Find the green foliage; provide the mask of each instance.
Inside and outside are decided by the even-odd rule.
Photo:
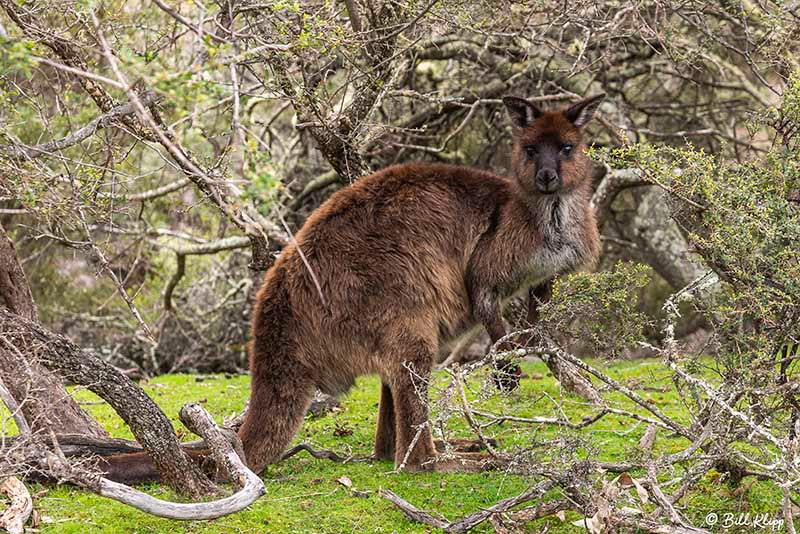
[[[714,336],[706,349],[717,354],[716,370],[730,387],[742,390],[741,402],[752,418],[766,423],[773,432],[790,432],[797,414],[794,396],[783,393],[780,389],[798,377],[797,363],[791,354],[800,337],[800,257],[797,252],[800,241],[800,120],[800,76],[795,72],[779,104],[751,117],[752,131],[771,129],[775,142],[768,150],[750,153],[736,161],[688,144],[681,146],[634,144],[603,152],[606,160],[613,165],[638,168],[643,175],[669,192],[675,218],[687,233],[693,251],[700,256],[709,270],[705,281],[698,280],[698,287],[688,288],[688,294],[701,297],[694,300],[696,308],[713,330]],[[696,372],[696,353],[679,346],[673,357],[684,359],[683,365]],[[766,449],[747,448],[748,455],[767,462],[770,457]],[[695,395],[698,409],[702,401]]]
[[[766,112],[754,120],[774,124],[778,116],[785,136],[783,141],[767,151],[740,162],[735,162],[688,145],[677,147],[634,144],[605,152],[606,160],[615,165],[636,166],[647,177],[672,193],[676,217],[689,232],[692,246],[725,283],[725,291],[717,294],[718,300],[706,311],[719,327],[732,337],[728,348],[737,352],[751,351],[754,356],[772,353],[789,339],[798,339],[798,303],[800,299],[800,264],[796,245],[800,242],[800,211],[796,196],[800,190],[800,144],[793,133],[799,126],[800,78],[795,74],[780,106]]]
[[[583,272],[561,277],[555,281],[552,300],[542,307],[542,327],[548,332],[558,332],[569,338],[577,339],[589,344],[592,354],[605,354],[612,357],[618,355],[624,349],[644,340],[644,331],[649,319],[637,309],[640,291],[651,279],[650,269],[645,266],[628,262],[619,262],[613,269],[591,273]]]
[[[274,206],[279,194],[284,189],[284,185],[272,164],[269,152],[265,151],[253,141],[246,144],[242,149],[246,155],[247,167],[243,171],[248,180],[248,186],[245,192],[245,198],[254,200],[262,214],[267,215]]]
[[[31,79],[33,75],[33,69],[37,64],[36,57],[41,48],[35,42],[24,39],[5,39],[0,36],[0,72],[7,72],[22,76],[27,79]],[[10,94],[14,95],[17,92],[9,89]],[[6,94],[0,88],[0,95]],[[1,88],[5,84],[0,84]],[[0,108],[4,107],[0,104]]]

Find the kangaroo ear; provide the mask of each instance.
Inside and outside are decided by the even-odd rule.
[[[562,113],[576,128],[581,128],[591,120],[595,112],[606,96],[605,94],[599,94],[583,100],[571,106]]]
[[[516,127],[523,128],[531,124],[535,119],[539,117],[542,113],[535,105],[524,99],[516,97],[507,96],[502,99],[511,118],[513,123]]]

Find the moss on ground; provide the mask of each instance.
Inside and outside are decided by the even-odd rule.
[[[152,517],[90,493],[70,487],[32,487],[36,508],[45,519],[40,532],[251,532],[331,533],[354,532],[431,532],[429,527],[413,523],[376,493],[381,488],[390,489],[422,509],[437,511],[451,520],[480,509],[526,489],[526,478],[495,472],[476,474],[392,474],[391,462],[374,461],[337,464],[301,454],[267,469],[263,476],[268,493],[246,511],[213,521],[180,523]],[[556,438],[577,443],[578,454],[608,461],[631,460],[642,456],[637,446],[646,426],[613,414],[576,433],[548,426],[505,424],[489,428],[503,447],[540,445],[553,449],[551,456],[559,454],[552,441]],[[296,440],[309,442],[316,447],[334,449],[341,454],[368,455],[371,450],[380,384],[376,377],[360,378],[353,389],[343,400],[341,410],[319,418],[308,418]],[[249,377],[173,375],[156,378],[142,385],[180,429],[177,414],[184,402],[199,401],[219,420],[240,410],[248,395]],[[780,493],[773,484],[747,478],[733,488],[720,473],[712,472],[683,502],[686,514],[700,525],[707,513],[763,512],[775,517],[780,508]],[[506,397],[492,397],[478,402],[486,410],[506,410],[522,416],[554,416],[560,409],[574,421],[595,411],[562,392],[542,363],[526,363],[523,368],[530,378],[524,380],[521,389]],[[653,402],[665,413],[684,422],[689,417],[679,401],[668,373],[656,359],[608,363],[593,362]],[[77,391],[76,396],[116,437],[131,438],[130,432],[110,408],[88,391]],[[583,532],[570,522],[580,518],[577,514],[567,514],[565,523],[553,517],[529,525],[532,532],[538,532],[548,523],[550,533]],[[681,450],[688,442],[660,430],[653,450],[657,453]],[[144,489],[160,498],[175,499],[174,493],[155,484]],[[463,423],[454,419],[449,422],[453,435],[470,435]],[[613,394],[620,407],[641,413],[630,401]],[[336,481],[344,475],[350,479],[355,493]],[[488,524],[474,531],[491,532]],[[681,473],[664,474],[666,480]],[[6,419],[6,431],[14,427]],[[747,526],[739,532],[753,532]]]

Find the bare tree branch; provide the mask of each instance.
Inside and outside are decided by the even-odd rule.
[[[539,498],[558,484],[558,480],[545,480],[531,487],[521,494],[500,501],[488,508],[463,517],[453,522],[439,519],[415,507],[389,490],[381,490],[379,495],[391,502],[406,514],[411,519],[443,530],[447,532],[466,532],[494,515],[503,513],[523,503]]]
[[[21,410],[19,405],[5,386],[0,379],[0,401],[2,401],[8,409],[16,424],[20,434],[27,434],[31,432],[31,429],[24,415]]]
[[[122,117],[133,114],[135,110],[131,104],[124,104],[116,107],[65,137],[38,145],[26,147],[17,145],[5,146],[0,146],[0,151],[10,157],[18,159],[30,159],[52,154],[52,153],[75,145],[95,134],[99,130],[106,128]],[[144,101],[148,104],[153,101],[152,97],[147,97]]]
[[[60,480],[66,481],[88,489],[104,497],[113,499],[152,515],[177,520],[204,520],[213,519],[237,512],[247,507],[265,493],[265,487],[260,478],[246,467],[241,459],[224,437],[221,430],[205,410],[197,404],[188,404],[182,410],[182,418],[193,428],[202,434],[206,442],[212,444],[214,454],[220,458],[222,468],[228,471],[239,490],[232,495],[214,501],[195,503],[177,503],[161,500],[125,485],[106,479],[95,472],[89,471],[67,461],[59,446],[54,434],[52,436],[52,450],[45,446],[40,439],[28,443],[24,450],[29,464],[37,463],[41,471]]]

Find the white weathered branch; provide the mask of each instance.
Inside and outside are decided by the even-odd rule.
[[[38,464],[40,470],[50,476],[90,490],[102,496],[113,499],[149,514],[175,520],[205,520],[214,519],[240,511],[251,504],[267,491],[258,475],[249,470],[209,414],[197,404],[188,404],[181,411],[182,419],[203,436],[206,443],[211,445],[212,453],[218,460],[218,464],[229,473],[230,477],[241,489],[232,495],[211,502],[179,503],[161,500],[123,484],[112,481],[94,472],[90,472],[67,461],[53,433],[51,447],[47,447],[41,440],[34,440],[26,445],[27,462],[32,465]]]
[[[4,529],[10,534],[23,534],[25,525],[33,510],[33,506],[31,496],[24,484],[15,477],[10,477],[0,482],[0,492],[6,495],[10,498],[11,502],[6,510],[0,517],[0,529]]]
[[[98,494],[115,499],[152,515],[179,520],[197,520],[212,519],[231,514],[246,508],[267,491],[259,476],[246,467],[244,463],[224,435],[222,429],[216,425],[208,412],[199,405],[193,403],[185,405],[181,412],[181,418],[193,431],[198,432],[210,447],[218,465],[226,470],[234,484],[241,489],[232,495],[212,502],[192,503],[175,503],[161,500],[127,486],[102,478],[99,482]]]

